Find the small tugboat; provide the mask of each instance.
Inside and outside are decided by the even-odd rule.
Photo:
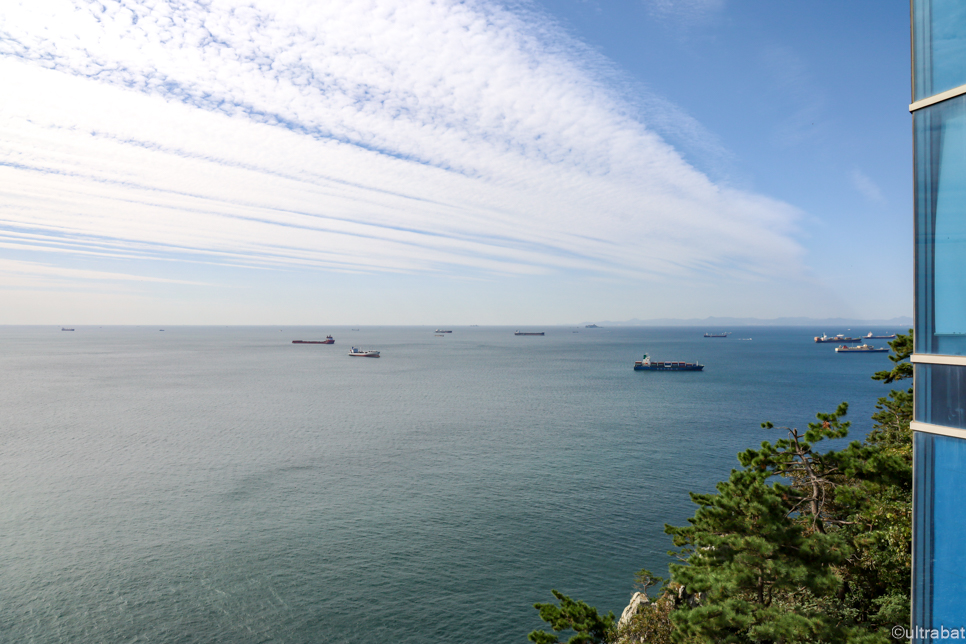
[[[862,339],[894,339],[898,336],[896,334],[886,335],[874,335],[871,331]]]
[[[513,334],[516,336],[543,336],[546,334],[543,332],[521,332],[518,330]]]
[[[354,357],[365,357],[380,358],[380,352],[375,350],[366,350],[355,347],[351,347],[348,355]]]
[[[861,352],[865,353],[878,352],[887,352],[890,350],[886,348],[877,348],[871,345],[865,344],[852,347],[846,345],[842,345],[836,348],[835,347],[835,352],[845,353],[846,352]]]
[[[816,336],[813,340],[817,343],[857,343],[862,341],[862,338],[857,338],[847,337],[842,334],[839,334],[833,337],[830,337],[825,334],[822,336]]]
[[[677,361],[652,361],[647,354],[644,354],[642,360],[634,362],[634,370],[669,371],[702,371],[705,366],[700,364]]]
[[[315,341],[295,340],[291,342],[294,344],[326,344],[324,345],[334,344],[334,340],[331,335],[327,335],[324,341]]]

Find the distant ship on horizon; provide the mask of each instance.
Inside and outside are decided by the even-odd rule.
[[[546,332],[522,332],[518,330],[513,334],[516,336],[544,336]]]
[[[825,334],[821,336],[816,336],[813,340],[817,343],[857,343],[862,341],[862,338],[857,338],[847,337],[842,334],[839,334],[833,337],[830,337]]]
[[[878,348],[868,344],[864,344],[852,347],[843,344],[835,349],[835,352],[840,353],[844,353],[859,352],[863,353],[882,352],[888,352],[890,349],[882,348]]]
[[[691,363],[680,361],[652,361],[648,355],[644,354],[642,360],[634,362],[634,370],[667,371],[702,371],[705,366],[698,363]]]
[[[293,340],[292,343],[295,344],[326,344],[324,345],[334,344],[334,339],[331,335],[327,335],[325,339],[326,340],[318,341]]]

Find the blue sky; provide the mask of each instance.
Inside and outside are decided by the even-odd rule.
[[[725,316],[893,317],[912,313],[908,5],[897,0],[792,3],[719,0],[565,0],[509,3],[414,0],[139,2],[132,0],[24,0],[0,6],[0,239],[0,323],[329,324],[563,324],[596,319]]]
[[[885,315],[890,305],[897,314],[912,315],[912,222],[911,143],[908,3],[897,1],[804,2],[703,0],[618,3],[589,0],[562,0],[541,3],[565,28],[618,65],[629,83],[636,83],[679,107],[703,126],[718,148],[704,150],[672,132],[663,132],[691,162],[717,180],[780,199],[803,210],[802,231],[795,237],[807,251],[806,264],[827,291],[857,315]]]

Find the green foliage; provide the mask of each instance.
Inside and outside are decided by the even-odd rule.
[[[888,343],[892,351],[889,358],[895,365],[892,370],[877,372],[871,377],[876,380],[881,380],[888,384],[898,380],[912,378],[914,373],[913,365],[907,361],[914,352],[914,329],[909,329],[908,334],[899,334],[896,338]]]
[[[876,406],[877,412],[871,417],[875,422],[873,430],[867,437],[867,442],[900,455],[911,463],[912,449],[910,423],[913,416],[913,388],[903,390],[892,390],[887,397],[880,398]],[[893,353],[889,356],[895,365],[891,371],[882,371],[874,373],[873,378],[888,383],[913,378],[913,366],[908,360],[913,352],[913,332],[911,328],[908,335],[900,335],[889,343]]]
[[[575,631],[574,635],[567,640],[567,644],[602,644],[610,639],[614,632],[614,616],[612,612],[602,617],[595,608],[582,601],[576,601],[553,589],[552,593],[560,603],[560,607],[551,603],[536,603],[533,607],[539,610],[541,619],[549,624],[555,633],[563,631]],[[528,635],[528,639],[536,644],[560,644],[561,640],[553,633],[535,630]]]
[[[913,413],[913,389],[890,391],[887,397],[880,398],[876,405],[877,412],[871,417],[875,422],[873,429],[867,437],[867,443],[891,450],[898,450],[897,453],[907,454],[911,459],[910,423]]]
[[[717,494],[691,494],[692,501],[700,506],[686,527],[665,526],[685,563],[671,565],[672,579],[682,585],[695,601],[677,608],[671,619],[682,637],[701,642],[812,641],[844,641],[846,633],[839,625],[826,619],[821,606],[809,600],[833,596],[842,586],[834,567],[845,562],[851,551],[846,539],[826,532],[823,508],[828,496],[825,468],[820,457],[812,453],[810,441],[843,436],[848,426],[838,420],[845,412],[844,405],[833,414],[825,414],[802,436],[792,429],[789,438],[738,454],[744,468],[733,470],[728,480],[717,485]],[[788,485],[768,482],[777,474],[797,478],[808,485]]]
[[[641,590],[639,591],[648,594],[650,587],[661,585],[662,587],[666,585],[667,580],[659,576],[655,575],[646,569],[640,569],[634,576],[635,582],[635,586]]]

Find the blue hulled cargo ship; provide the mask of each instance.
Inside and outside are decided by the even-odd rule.
[[[634,363],[634,370],[669,371],[703,371],[704,365],[679,361],[652,361],[646,353],[641,360]]]

